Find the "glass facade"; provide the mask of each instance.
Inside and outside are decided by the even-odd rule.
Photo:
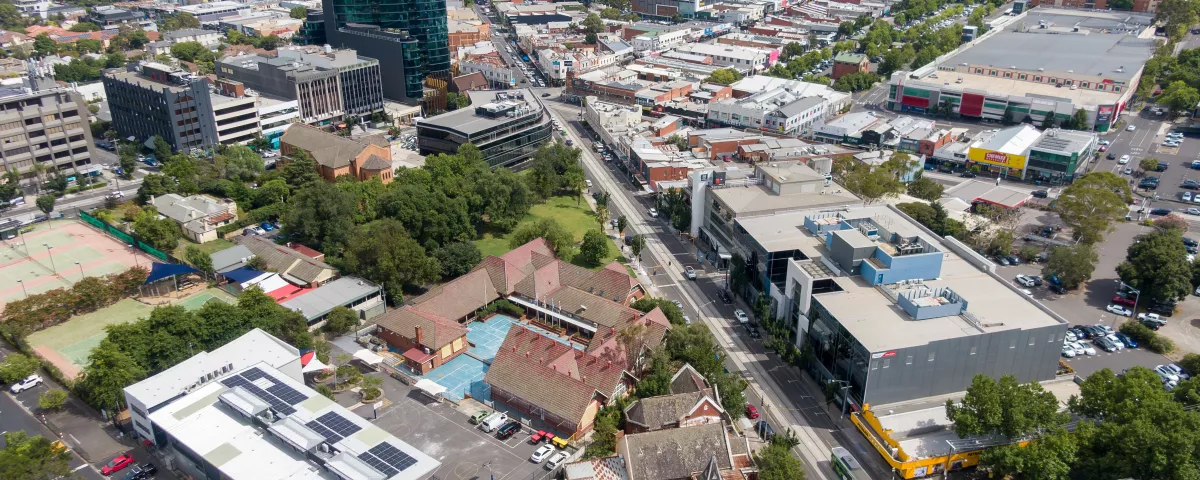
[[[401,42],[401,54],[405,72],[405,90],[410,98],[420,98],[424,78],[431,76],[449,79],[450,61],[446,5],[444,0],[332,0],[333,14],[339,27],[349,24],[373,25],[385,32],[406,33],[411,37],[411,41]]]
[[[327,40],[324,23],[323,11],[318,9],[309,9],[307,13],[306,18],[296,36],[296,42],[305,45],[322,45],[327,43]]]
[[[818,296],[814,296],[809,311],[810,328],[807,333],[807,339],[815,355],[814,370],[820,380],[834,379],[848,381],[850,385],[850,396],[861,405],[863,399],[871,355],[821,304]],[[890,367],[891,357],[881,360],[884,369]]]

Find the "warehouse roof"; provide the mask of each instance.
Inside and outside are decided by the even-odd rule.
[[[957,65],[962,64],[1010,68],[1030,72],[1037,72],[1042,68],[1045,74],[1071,71],[1079,75],[1093,75],[1116,80],[1131,81],[1139,74],[1142,66],[1152,55],[1157,42],[1153,38],[1145,39],[1127,35],[1095,33],[1086,35],[1066,34],[1028,33],[1005,31],[983,41],[943,61],[943,65]]]

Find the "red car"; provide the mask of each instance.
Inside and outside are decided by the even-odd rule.
[[[759,418],[759,414],[755,406],[747,402],[746,407],[747,417],[752,420]]]
[[[117,472],[134,464],[134,460],[132,456],[127,454],[119,455],[101,468],[101,473],[107,476]]]
[[[1112,300],[1112,302],[1121,305],[1134,306],[1135,304],[1134,298],[1132,299],[1118,295],[1115,295]]]

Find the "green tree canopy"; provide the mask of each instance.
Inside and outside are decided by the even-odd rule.
[[[573,235],[552,218],[543,218],[534,222],[526,224],[518,228],[510,238],[509,247],[516,248],[539,237],[545,239],[558,256],[568,257],[573,248],[575,241]]]
[[[211,255],[197,245],[188,245],[185,251],[185,260],[196,269],[211,274],[214,270]]]
[[[0,478],[18,480],[46,480],[71,477],[71,469],[68,464],[72,456],[68,450],[55,446],[54,441],[41,436],[31,436],[22,430],[4,433],[4,448],[0,450]]]
[[[932,202],[941,198],[945,188],[939,183],[931,179],[924,177],[920,177],[907,185],[907,191],[908,195],[928,201]]]
[[[1128,201],[1131,197],[1127,181],[1114,173],[1108,172],[1091,172],[1080,177],[1060,194],[1055,203],[1055,208],[1065,224],[1071,227],[1076,238],[1083,243],[1096,244],[1113,228],[1115,222],[1128,213]]]
[[[1184,298],[1192,291],[1191,280],[1192,276],[1191,267],[1186,261],[1187,252],[1182,239],[1182,232],[1174,229],[1152,231],[1139,237],[1139,241],[1129,247],[1126,260],[1117,266],[1117,272],[1122,282],[1140,290],[1142,302],[1176,300]]]
[[[771,443],[754,454],[754,461],[759,470],[759,480],[804,480],[806,477],[802,462],[790,453],[789,449],[783,445]]]
[[[589,33],[598,34],[604,32],[605,28],[604,23],[601,17],[594,13],[589,13],[582,22],[582,27],[585,33]]]
[[[306,18],[307,14],[307,8],[303,6],[296,6],[290,10],[289,14],[291,18],[298,19],[302,20]]]
[[[435,255],[441,267],[441,275],[443,279],[449,279],[456,278],[468,272],[482,261],[482,254],[477,246],[472,242],[463,241],[450,243],[436,250]]]
[[[13,353],[6,356],[0,363],[0,382],[7,384],[11,384],[27,377],[35,372],[41,363],[35,358],[19,353]]]
[[[37,196],[36,205],[44,214],[49,214],[55,209],[56,197],[52,194]]]
[[[584,265],[593,267],[599,265],[601,261],[608,253],[611,243],[606,235],[602,232],[598,230],[590,230],[585,233],[583,242],[577,255],[580,260]]]
[[[397,220],[386,218],[355,228],[350,234],[354,241],[347,244],[342,262],[346,271],[382,285],[393,303],[400,304],[405,289],[424,285],[440,279],[441,268],[436,258],[427,254],[424,248],[416,241],[409,237],[403,225]]]
[[[282,218],[284,232],[301,242],[313,245],[325,252],[335,252],[345,241],[353,228],[353,218],[357,210],[354,200],[350,194],[327,182],[317,181],[293,195],[289,202],[289,206]]]
[[[324,329],[328,332],[336,336],[349,333],[359,326],[359,315],[353,310],[343,306],[338,306],[333,309],[326,318]]]
[[[1048,276],[1053,275],[1060,279],[1065,289],[1074,289],[1091,278],[1098,260],[1098,255],[1094,246],[1086,243],[1078,243],[1073,245],[1056,247],[1052,249],[1042,270],[1043,275]]]
[[[998,382],[983,374],[976,374],[964,398],[959,402],[947,399],[946,406],[947,416],[954,424],[955,432],[962,438],[977,435],[1000,434],[1012,440],[1034,432],[1064,424],[1067,420],[1066,416],[1058,412],[1058,402],[1053,393],[1044,390],[1039,383],[1033,382],[1021,385],[1013,375],[1003,375]]]
[[[731,68],[715,69],[704,81],[707,83],[713,83],[725,85],[730,85],[742,79],[742,75],[736,70]]]

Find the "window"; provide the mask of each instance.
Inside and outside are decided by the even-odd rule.
[[[936,352],[930,352],[928,357],[928,361],[931,362],[935,361],[936,356]]]
[[[1096,89],[1099,90],[1104,90],[1104,85],[1102,84],[1096,84]]]
[[[1082,82],[1080,86],[1082,88],[1087,88],[1089,84],[1087,83],[1089,82]]]
[[[913,362],[913,356],[910,355],[906,357],[906,365],[911,365]]]
[[[990,76],[995,76],[997,75],[997,71],[995,70],[990,70],[989,73]]]
[[[1029,346],[1034,346],[1035,344],[1035,339],[1031,337],[1029,341]]]
[[[976,346],[973,346],[970,348],[969,355],[976,355],[977,348]]]
[[[1119,92],[1121,91],[1121,87],[1114,86],[1113,91],[1115,92]]]
[[[1034,81],[1037,82],[1042,82],[1042,77],[1040,76],[1035,76]]]
[[[1004,78],[1012,78],[1012,73],[1010,72],[1005,72],[1004,74]]]
[[[1018,78],[1020,79],[1018,80],[1026,80],[1027,78],[1028,77],[1024,74],[1020,74]]]
[[[890,358],[885,358],[883,361],[883,368],[886,369],[890,367]]]

